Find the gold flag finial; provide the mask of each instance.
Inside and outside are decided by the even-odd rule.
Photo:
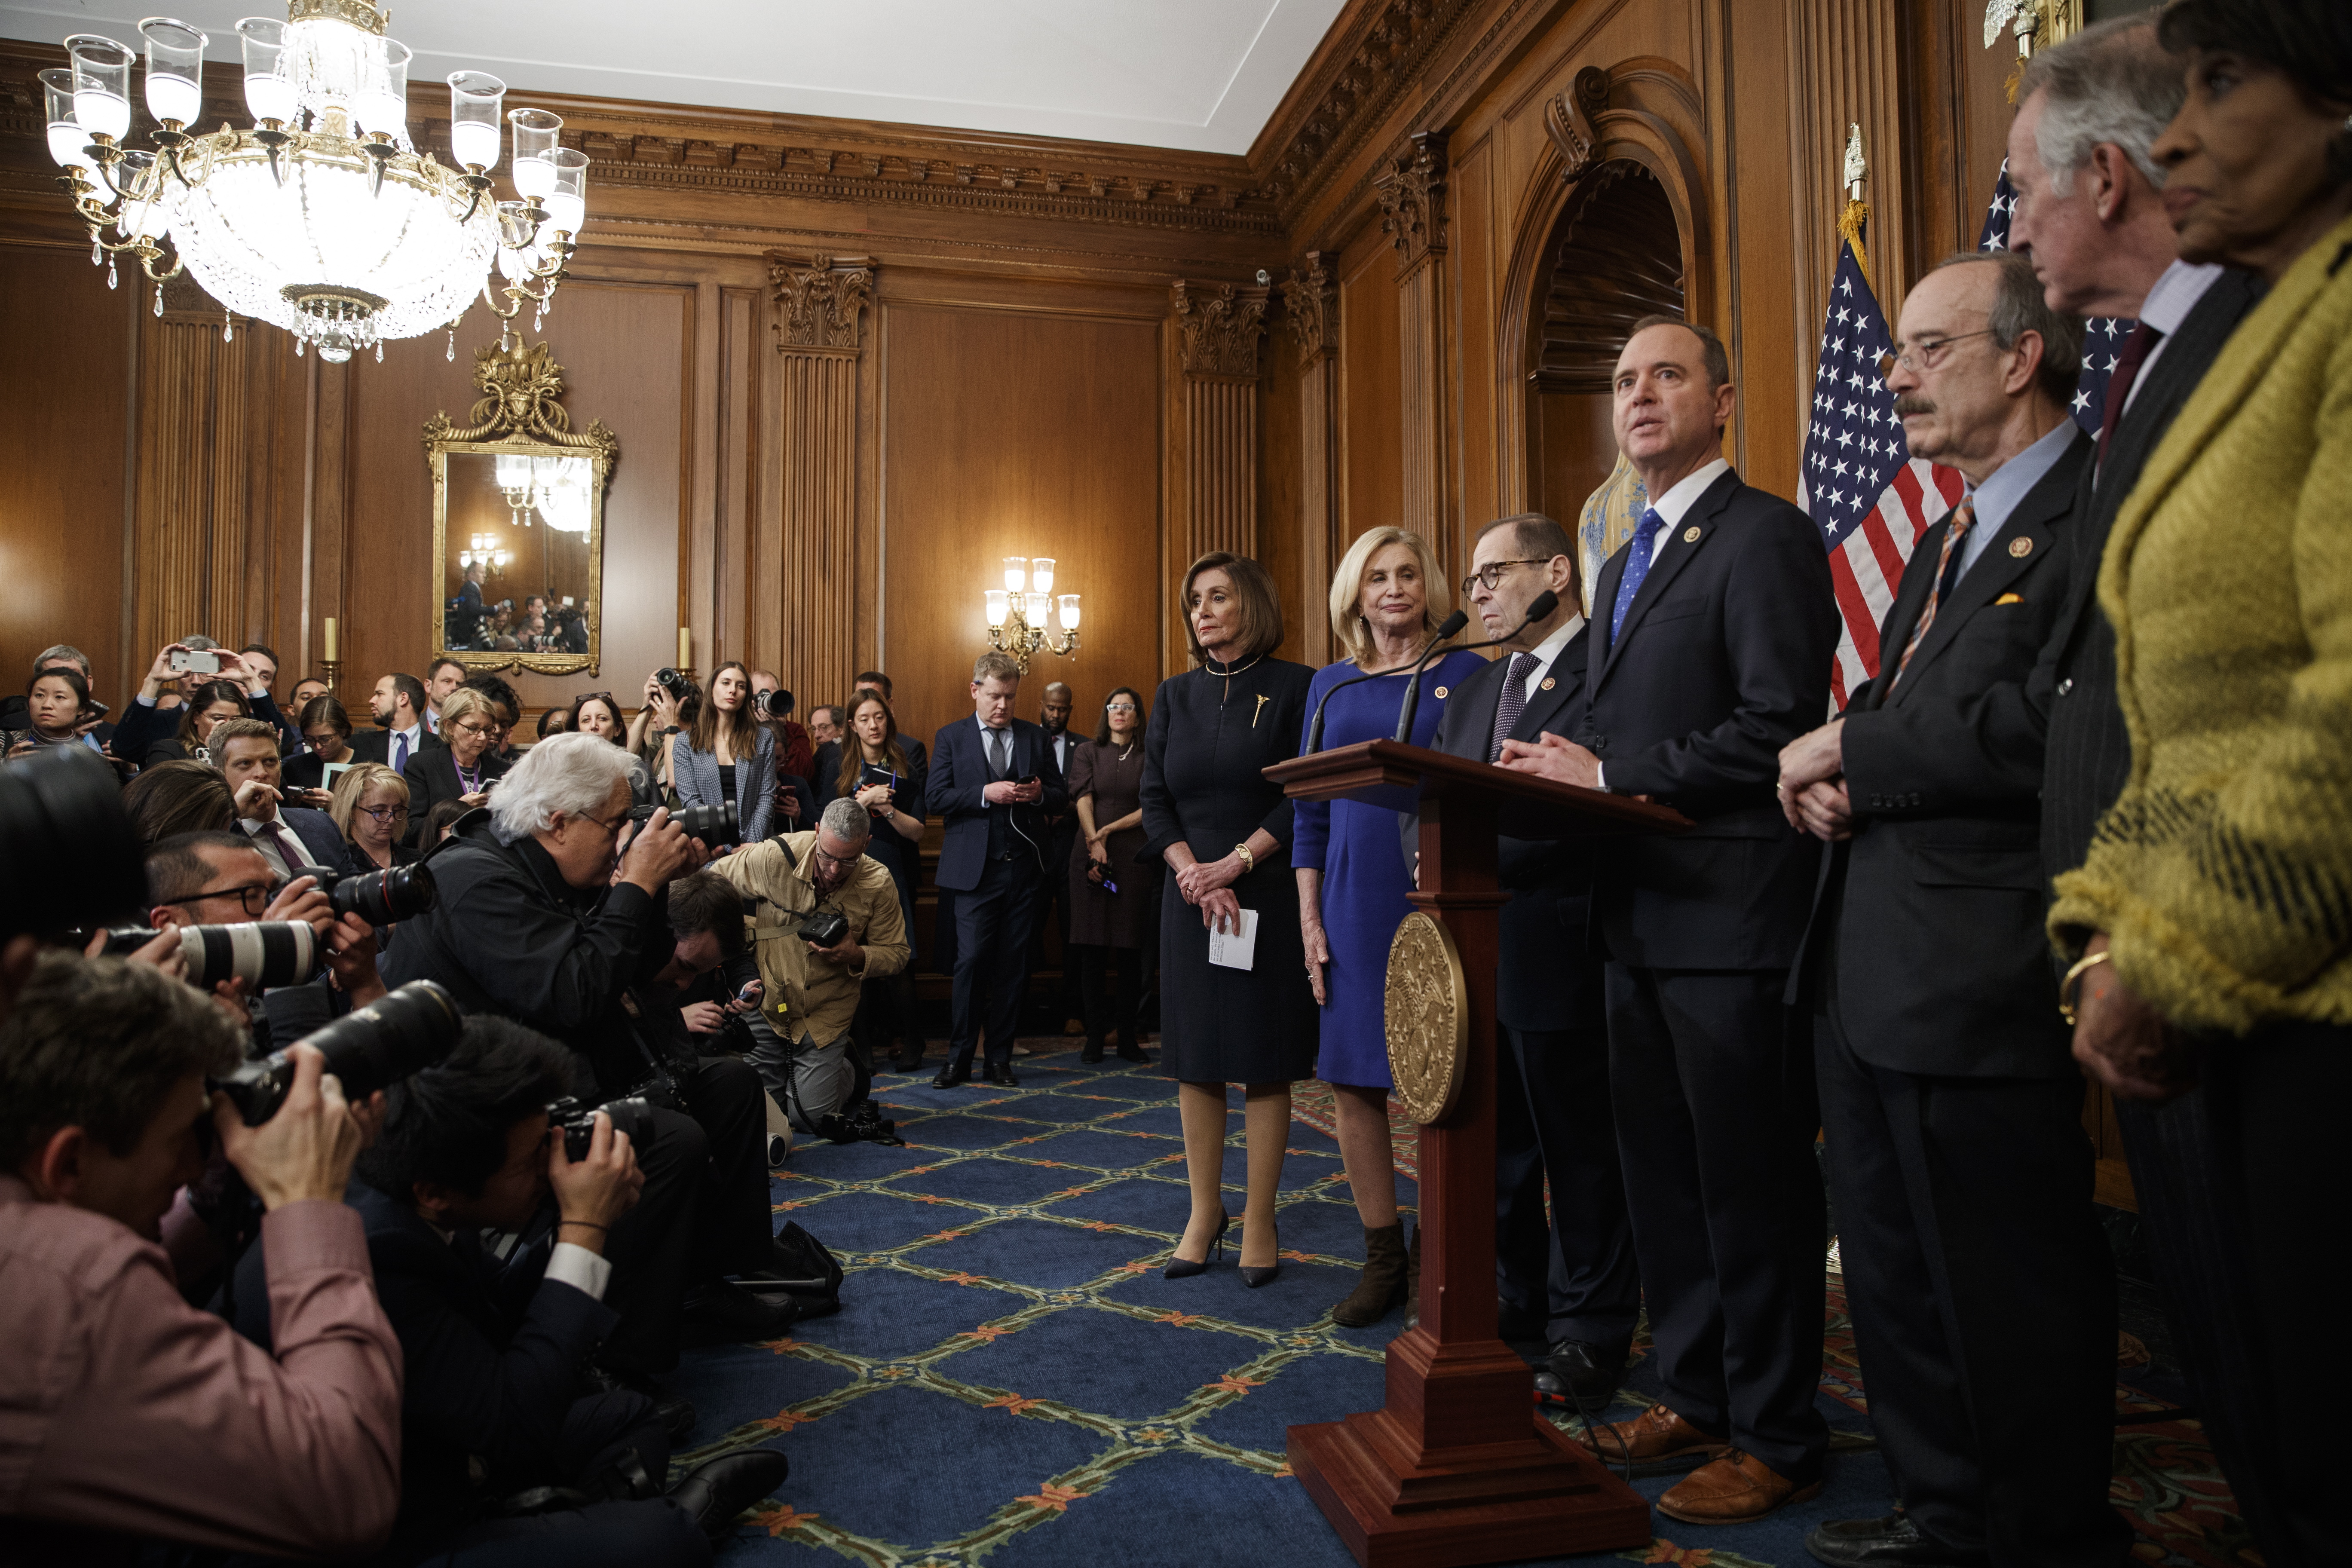
[[[1858,265],[1868,268],[1864,237],[1869,209],[1862,195],[1863,183],[1867,171],[1859,123],[1850,122],[1849,135],[1843,156],[1843,181],[1845,185],[1848,198],[1838,220],[1838,228],[1843,240],[1853,249]]]

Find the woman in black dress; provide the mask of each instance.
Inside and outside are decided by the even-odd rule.
[[[1152,704],[1140,800],[1147,856],[1163,858],[1171,873],[1161,900],[1161,994],[1163,1065],[1178,1079],[1192,1198],[1191,1219],[1166,1272],[1172,1278],[1199,1272],[1228,1223],[1220,1190],[1228,1082],[1244,1084],[1248,1178],[1241,1259],[1244,1282],[1260,1286],[1278,1272],[1275,1206],[1290,1114],[1289,1084],[1311,1075],[1318,1040],[1318,1016],[1305,970],[1295,878],[1288,864],[1292,804],[1261,770],[1297,754],[1311,668],[1269,657],[1282,637],[1278,598],[1262,564],[1222,552],[1202,556],[1187,572],[1181,595],[1195,669],[1162,683]],[[1209,963],[1211,927],[1234,931],[1244,909],[1258,915],[1252,966],[1245,970]]]
[[[870,813],[872,830],[866,853],[889,868],[898,889],[902,916],[910,937],[914,928],[914,889],[919,872],[927,769],[913,761],[898,733],[890,704],[877,692],[862,689],[845,712],[843,742],[819,753],[826,760],[815,782],[818,809],[840,795],[853,797]],[[911,964],[895,975],[867,986],[861,1006],[861,1023],[898,1041],[892,1069],[909,1073],[919,1068],[926,1049]],[[882,1004],[869,1014],[868,1005]]]
[[[1069,858],[1069,949],[1080,973],[1087,1035],[1082,1062],[1101,1062],[1107,1037],[1116,1028],[1118,1057],[1132,1063],[1149,1063],[1139,1039],[1139,1004],[1156,939],[1160,861],[1154,856],[1138,859],[1145,841],[1139,801],[1144,766],[1142,696],[1130,687],[1110,692],[1095,739],[1074,749],[1066,773],[1066,788],[1081,828]],[[1108,972],[1115,962],[1118,979],[1114,994]]]

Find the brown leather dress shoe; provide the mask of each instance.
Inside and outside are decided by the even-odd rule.
[[[1730,1451],[1728,1443],[1702,1432],[1664,1405],[1654,1405],[1635,1418],[1585,1431],[1578,1439],[1605,1463],[1619,1464],[1647,1461],[1689,1454],[1717,1456]]]
[[[1761,1519],[1785,1504],[1809,1500],[1821,1493],[1823,1484],[1818,1480],[1801,1488],[1749,1454],[1734,1449],[1694,1471],[1659,1498],[1655,1507],[1670,1518],[1691,1524],[1724,1525],[1743,1523]]]

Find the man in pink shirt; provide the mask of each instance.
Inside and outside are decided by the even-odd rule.
[[[378,1303],[360,1217],[341,1201],[372,1110],[354,1113],[313,1047],[295,1046],[296,1076],[286,1103],[266,1125],[250,1129],[204,1081],[240,1059],[240,1034],[202,994],[145,964],[53,953],[39,958],[0,1028],[0,1562],[99,1563],[131,1558],[142,1538],[287,1556],[350,1555],[378,1545],[391,1529],[399,1499],[401,1361],[398,1342]],[[161,1232],[175,1192],[202,1170],[202,1133],[215,1134],[263,1206],[274,1358],[182,1300]]]

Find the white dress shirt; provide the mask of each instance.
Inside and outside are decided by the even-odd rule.
[[[391,764],[400,754],[400,742],[404,736],[406,740],[408,758],[412,759],[422,752],[425,724],[421,721],[406,730],[387,730],[386,763]]]
[[[2151,346],[2127,390],[2123,408],[2126,411],[2147,380],[2148,373],[2168,346],[2179,328],[2210,286],[2220,278],[2224,268],[2219,264],[2191,264],[2176,258],[2159,277],[2142,303],[2138,320],[2164,334]]]
[[[594,1300],[602,1300],[614,1268],[609,1259],[583,1247],[567,1242],[558,1242],[553,1247],[543,1273],[543,1280],[571,1285]]]
[[[1703,466],[1669,489],[1664,494],[1653,500],[1650,509],[1659,513],[1663,525],[1653,538],[1651,547],[1651,564],[1654,565],[1657,553],[1685,515],[1705,491],[1723,474],[1731,468],[1727,459],[1718,458]]]
[[[1976,511],[1975,522],[1961,543],[1959,577],[1964,579],[2015,508],[2076,440],[2090,439],[2069,416],[2022,451],[2002,464],[1979,485],[1968,491]]]

